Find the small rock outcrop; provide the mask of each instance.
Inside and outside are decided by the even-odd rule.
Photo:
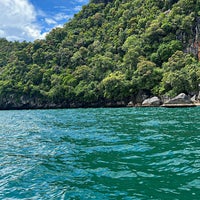
[[[161,101],[158,97],[154,96],[154,97],[146,99],[142,102],[142,106],[150,107],[154,107],[159,106],[161,105]]]
[[[130,101],[127,106],[130,107],[134,107],[134,105],[133,101]]]

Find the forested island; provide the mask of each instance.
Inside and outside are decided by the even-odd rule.
[[[91,0],[87,5],[83,6],[81,11],[61,28],[53,29],[44,40],[36,40],[32,42],[10,42],[4,38],[0,38],[0,109],[52,108],[96,107],[109,106],[126,106],[131,100],[134,104],[141,103],[143,96],[148,97],[154,96],[165,97],[173,97],[182,92],[190,96],[198,93],[200,80],[200,0],[195,0]]]

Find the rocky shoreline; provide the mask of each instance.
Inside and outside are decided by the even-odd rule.
[[[180,107],[191,107],[200,106],[200,103],[195,97],[191,98],[187,95],[184,93],[182,93],[173,98],[163,101],[158,97],[156,96],[149,98],[145,99],[139,106],[144,107],[165,107],[169,108]],[[132,106],[131,102],[127,105],[130,107]],[[134,105],[137,106],[139,105]]]
[[[61,102],[56,102],[56,103],[34,98],[29,98],[25,97],[17,98],[14,97],[6,99],[7,98],[1,99],[0,100],[0,110],[13,110],[34,109],[49,109],[80,108],[97,108],[126,107],[164,107],[168,108],[181,107],[191,107],[200,106],[200,102],[197,97],[193,97],[191,98],[187,95],[183,93],[182,93],[177,96],[171,99],[164,99],[164,100],[156,96],[150,97],[151,98],[146,98],[142,101],[136,101],[135,105],[131,100],[128,104],[124,101],[120,101],[106,102],[102,100],[97,102],[90,103],[78,102],[69,102],[65,101]]]

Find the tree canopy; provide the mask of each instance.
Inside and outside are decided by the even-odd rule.
[[[138,93],[144,92],[150,95],[166,95],[171,96],[184,92],[191,95],[197,93],[200,80],[200,66],[199,62],[200,54],[200,35],[199,31],[200,11],[200,0],[164,0],[160,1],[154,0],[91,0],[87,5],[83,6],[81,11],[77,14],[61,28],[55,28],[48,34],[44,40],[37,40],[33,42],[12,42],[8,41],[4,38],[0,39],[0,107],[50,107],[57,105],[61,107],[73,107],[99,105],[104,105],[109,102],[114,104],[119,101],[127,102],[131,100],[135,100]]]

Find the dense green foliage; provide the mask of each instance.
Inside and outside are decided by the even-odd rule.
[[[69,22],[65,24],[63,28],[58,28],[54,29],[47,35],[45,40],[37,40],[32,43],[26,42],[9,42],[4,39],[0,39],[0,98],[1,102],[11,102],[30,101],[37,102],[41,105],[47,104],[67,106],[73,105],[84,106],[105,104],[111,102],[135,100],[138,94],[159,95],[167,95],[172,96],[182,92],[189,94],[195,94],[198,90],[198,85],[200,82],[200,65],[198,59],[198,53],[200,10],[200,0],[95,0],[91,0],[89,4],[83,7],[81,11]]]

